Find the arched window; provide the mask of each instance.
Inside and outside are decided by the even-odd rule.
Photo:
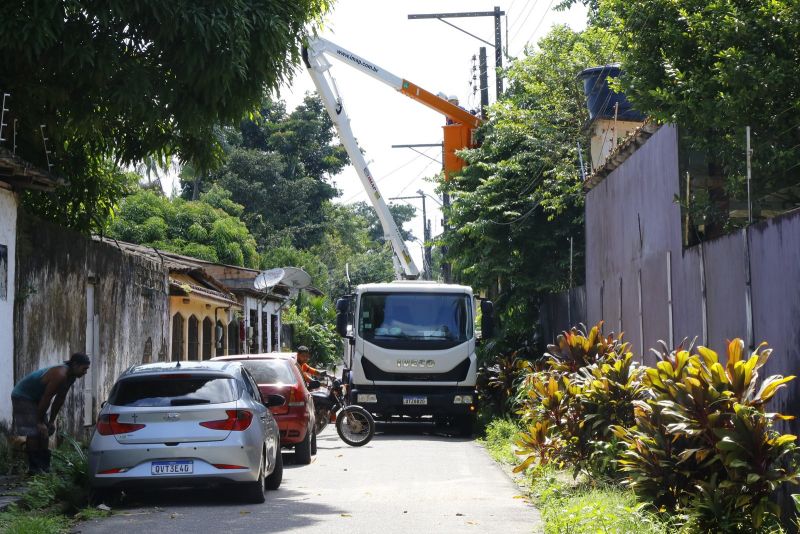
[[[178,361],[182,360],[184,342],[183,335],[183,331],[184,319],[180,313],[176,313],[172,319],[172,354],[171,352],[172,361]]]
[[[199,320],[193,315],[189,317],[188,324],[188,360],[197,361],[199,358]]]
[[[215,336],[215,348],[216,356],[223,356],[225,352],[226,336],[226,330],[225,326],[219,319],[217,322]]]
[[[202,336],[203,341],[202,346],[202,359],[207,360],[211,358],[213,353],[212,349],[214,341],[213,338],[213,321],[208,317],[203,319],[202,328],[203,335]]]

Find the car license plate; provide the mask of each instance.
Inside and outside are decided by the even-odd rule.
[[[403,396],[403,405],[427,405],[427,397],[423,396]]]
[[[193,474],[193,461],[163,461],[161,462],[151,462],[151,475],[157,475],[182,474]]]

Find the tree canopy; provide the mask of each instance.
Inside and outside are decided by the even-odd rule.
[[[129,196],[122,201],[117,217],[109,228],[109,235],[125,241],[142,244],[214,262],[257,268],[260,260],[253,237],[239,218],[244,208],[231,201],[229,193],[219,188],[213,188],[196,201],[187,201],[180,198],[170,199],[156,192],[143,190]]]
[[[243,120],[238,127],[224,129],[226,154],[224,164],[217,170],[204,177],[196,172],[183,182],[183,197],[191,198],[196,189],[203,191],[216,184],[231,192],[234,201],[244,206],[243,219],[262,247],[275,247],[287,241],[294,246],[305,248],[318,244],[322,238],[325,226],[323,205],[337,196],[337,191],[330,183],[331,177],[339,172],[348,161],[344,148],[335,142],[333,126],[318,97],[307,96],[302,104],[290,113],[286,112],[284,102],[265,98],[258,114],[251,119]],[[202,182],[198,188],[197,179]]]
[[[588,65],[605,64],[613,60],[614,40],[605,30],[594,28],[579,33],[558,25],[538,43],[538,49],[528,48],[525,56],[512,63],[507,72],[508,88],[502,99],[490,108],[490,118],[481,130],[481,147],[461,153],[469,164],[462,175],[441,184],[452,196],[452,206],[447,212],[451,229],[444,239],[455,275],[462,281],[479,288],[487,288],[497,300],[499,315],[506,328],[506,339],[513,343],[531,338],[536,320],[538,299],[541,295],[565,289],[569,285],[570,237],[576,245],[574,282],[582,282],[583,198],[577,143],[588,148],[588,137],[583,128],[588,116],[583,92],[575,76]]]
[[[327,0],[284,2],[277,0],[243,0],[199,3],[189,0],[162,2],[131,0],[99,3],[82,0],[34,2],[7,0],[0,18],[0,90],[11,95],[6,123],[17,121],[17,154],[45,168],[47,164],[40,125],[44,125],[53,171],[71,181],[55,202],[33,199],[28,203],[45,216],[85,230],[110,213],[108,207],[122,194],[108,165],[129,164],[154,155],[161,159],[174,155],[203,169],[212,168],[221,155],[219,144],[211,134],[214,125],[235,122],[257,106],[265,90],[273,90],[290,77],[300,58],[300,37],[326,13],[332,4]]]

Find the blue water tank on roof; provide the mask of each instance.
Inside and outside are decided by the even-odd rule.
[[[620,64],[613,64],[584,69],[578,76],[583,82],[589,113],[591,121],[597,118],[614,118],[615,104],[619,105],[617,113],[618,120],[635,121],[640,122],[645,120],[645,115],[634,109],[624,94],[612,91],[608,85],[608,77],[615,78],[619,76],[621,72]]]

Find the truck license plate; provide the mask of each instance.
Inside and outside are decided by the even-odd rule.
[[[162,462],[152,462],[151,467],[151,474],[154,475],[183,474],[193,474],[193,461],[164,461]]]
[[[427,397],[423,396],[403,396],[403,405],[427,405]]]

